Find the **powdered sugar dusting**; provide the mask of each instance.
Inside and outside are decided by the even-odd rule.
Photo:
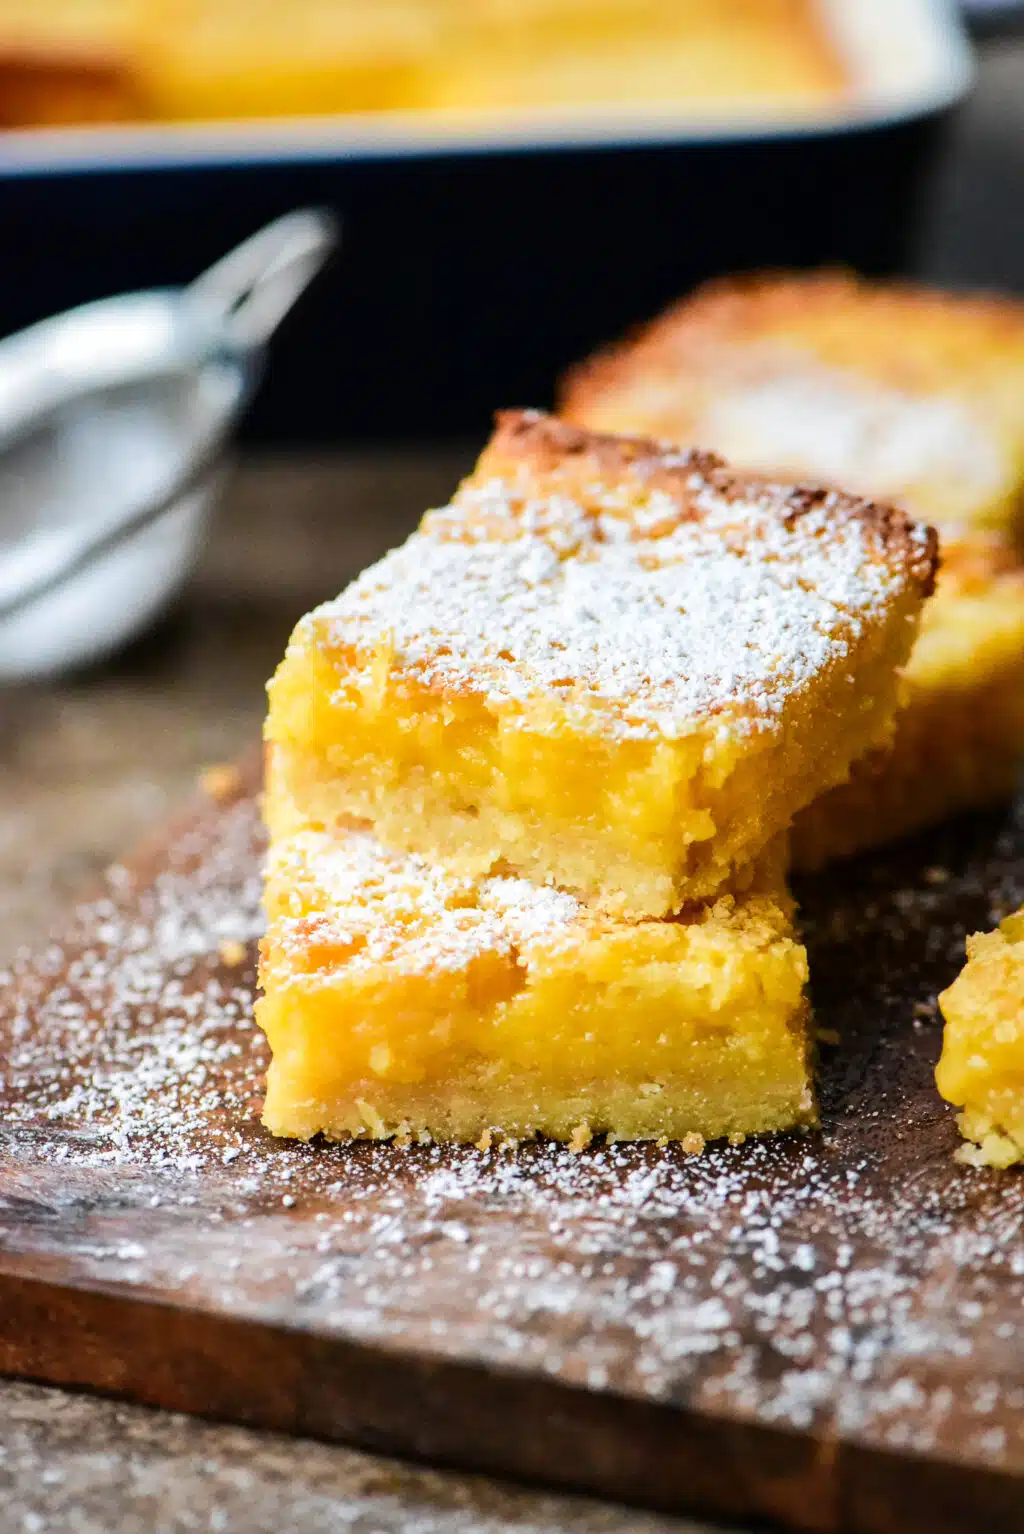
[[[274,847],[269,858],[272,898],[275,904],[274,947],[306,956],[312,945],[326,944],[336,964],[342,953],[349,972],[399,959],[406,973],[461,969],[486,951],[514,958],[521,947],[541,941],[549,951],[582,925],[592,926],[597,919],[573,895],[514,877],[494,876],[478,881],[459,876],[415,854],[402,854],[384,848],[369,831],[354,829],[342,837],[307,830]]]
[[[830,665],[841,663],[858,636],[881,619],[913,576],[899,561],[885,556],[877,538],[859,517],[838,513],[834,495],[795,517],[786,489],[768,486],[731,498],[694,467],[685,504],[662,489],[595,483],[578,497],[537,493],[499,477],[463,488],[450,506],[429,514],[420,530],[307,620],[299,634],[324,634],[329,643],[356,647],[372,688],[380,646],[389,652],[390,665],[433,688],[485,693],[489,707],[514,711],[529,700],[545,699],[591,727],[629,735],[684,735],[714,715],[723,726],[779,730],[785,709]]]
[[[167,1291],[178,1301],[430,1354],[500,1364],[585,1388],[1001,1468],[1024,1468],[1024,1252],[1024,1182],[954,1165],[955,1129],[930,1080],[939,1037],[933,998],[961,964],[965,930],[988,925],[1024,899],[1024,833],[1017,825],[978,821],[803,889],[819,1023],[840,1038],[823,1049],[824,1131],[684,1154],[677,1148],[598,1144],[580,1154],[541,1143],[516,1150],[273,1143],[257,1125],[265,1051],[251,1024],[252,975],[217,964],[223,939],[251,942],[259,926],[257,817],[245,803],[183,839],[151,890],[116,875],[108,895],[81,912],[74,938],[18,968],[1,1021],[4,1172],[0,1219],[5,1262],[57,1264],[70,1280]],[[497,881],[496,901],[517,905],[517,881]]]
[[[238,1142],[238,1130],[250,1122],[266,1059],[264,1041],[252,1020],[255,940],[262,928],[260,868],[253,852],[257,823],[254,803],[248,798],[225,812],[214,844],[203,829],[183,835],[154,884],[137,892],[134,876],[116,866],[108,875],[108,892],[80,908],[66,942],[53,944],[34,960],[22,955],[8,979],[8,1015],[0,1018],[6,1048],[0,1050],[0,1094],[4,1125],[30,1124],[44,1133],[50,1124],[72,1133],[60,1154],[79,1146],[92,1165],[130,1161],[183,1168],[207,1164],[211,1153],[197,1149],[197,1137],[224,1136],[214,1156]],[[219,953],[224,942],[245,944],[250,962],[225,968]]]
[[[874,496],[914,505],[914,489],[922,484],[936,485],[952,505],[971,505],[999,492],[1008,472],[995,438],[957,397],[942,394],[914,395],[815,364],[805,356],[781,353],[759,363],[754,355],[746,361],[750,376],[729,381],[709,399],[698,437],[737,465],[788,472],[855,489]]]
[[[568,893],[551,887],[539,886],[527,880],[514,877],[493,877],[483,881],[479,899],[484,908],[493,910],[507,928],[518,947],[542,939],[546,942],[572,924],[593,919],[577,899]]]

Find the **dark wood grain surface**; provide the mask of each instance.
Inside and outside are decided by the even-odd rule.
[[[1024,1405],[1022,1183],[953,1166],[954,1128],[930,1081],[939,1035],[933,996],[958,965],[965,930],[988,924],[1021,893],[1022,834],[1013,818],[979,820],[805,890],[820,1020],[841,1042],[823,1045],[824,1134],[683,1156],[670,1148],[522,1149],[519,1154],[274,1145],[257,1125],[263,1048],[249,1021],[258,890],[253,802],[209,807],[204,825],[131,875],[115,874],[107,904],[86,908],[69,940],[19,968],[5,1007],[1,1363],[8,1372],[92,1387],[159,1404],[584,1488],[664,1507],[700,1507],[830,1530],[1023,1528]],[[254,668],[280,651],[289,597],[262,604],[236,527],[227,564],[179,633],[77,694],[72,686],[10,703],[8,754],[28,752],[59,803],[60,755],[43,748],[88,717],[87,696],[157,695],[168,643],[182,645],[159,728],[125,727],[120,784],[165,744],[168,797],[202,764],[248,740],[263,707]],[[35,795],[19,834],[24,878],[51,817]],[[247,945],[246,964],[224,963],[221,943]],[[124,798],[86,775],[81,793]],[[280,522],[285,475],[265,514]],[[141,826],[159,806],[146,797],[133,811]],[[295,611],[308,602],[296,562]],[[390,542],[404,513],[375,534]],[[407,511],[434,495],[419,485]]]

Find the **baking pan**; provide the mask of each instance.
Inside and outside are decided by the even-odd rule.
[[[807,266],[842,260],[874,275],[900,271],[911,257],[929,173],[951,114],[970,86],[973,59],[956,11],[939,0],[822,0],[833,12],[856,86],[849,99],[812,117],[704,123],[679,113],[393,114],[319,120],[9,133],[0,138],[0,226],[3,232],[0,333],[75,303],[119,290],[181,282],[256,227],[295,205],[321,204],[336,210],[343,224],[343,250],[332,271],[293,320],[250,419],[250,434],[263,441],[309,443],[482,431],[499,403],[545,403],[562,367],[710,274],[768,265]]]

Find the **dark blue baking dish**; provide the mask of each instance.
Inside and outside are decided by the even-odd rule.
[[[845,262],[873,275],[900,271],[911,257],[930,166],[955,107],[969,88],[973,60],[955,11],[940,0],[821,0],[840,13],[857,88],[851,101],[812,119],[706,125],[662,115],[435,118],[417,114],[175,129],[157,127],[7,134],[0,138],[0,334],[102,293],[183,282],[253,229],[291,207],[316,203],[336,209],[343,224],[343,251],[275,345],[275,364],[250,417],[249,434],[265,441],[318,442],[482,432],[497,404],[547,402],[554,378],[566,365],[708,275],[743,269]]]

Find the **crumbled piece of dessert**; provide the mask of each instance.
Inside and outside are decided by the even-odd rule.
[[[935,1074],[940,1095],[960,1109],[956,1123],[968,1144],[961,1147],[958,1158],[970,1164],[1004,1168],[1024,1159],[1024,908],[1005,919],[995,931],[975,934],[967,939],[967,963],[956,980],[938,999],[945,1021],[942,1054]]]
[[[203,792],[220,803],[227,803],[240,795],[244,785],[242,775],[237,765],[228,763],[219,763],[206,768],[200,775],[200,786]]]

